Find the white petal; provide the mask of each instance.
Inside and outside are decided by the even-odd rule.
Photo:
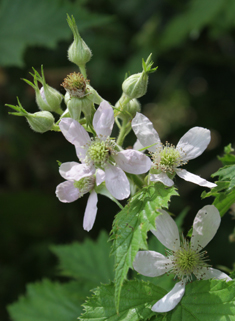
[[[78,189],[74,187],[73,182],[69,181],[65,181],[57,186],[56,189],[56,195],[59,199],[60,201],[64,203],[68,203],[72,202],[76,200],[80,197],[80,194]]]
[[[211,139],[210,131],[208,129],[200,127],[193,127],[180,139],[176,147],[177,150],[179,150],[183,160],[186,161],[193,159],[201,155],[207,147]]]
[[[178,228],[175,222],[172,218],[166,211],[162,210],[158,210],[161,214],[157,216],[156,221],[156,229],[158,230],[150,230],[164,246],[173,251],[179,249],[180,245],[180,240]]]
[[[113,156],[118,166],[126,172],[133,174],[139,174],[146,173],[151,167],[152,162],[151,161],[149,157],[138,151],[131,149],[127,150],[126,150],[116,153],[118,154]]]
[[[143,149],[144,147],[140,142],[138,139],[137,140],[134,145],[133,148],[134,150],[138,150],[142,149],[142,153],[144,150]]]
[[[186,181],[188,181],[204,187],[212,188],[217,186],[217,185],[206,180],[197,175],[191,173],[184,169],[176,168],[178,169],[175,169],[176,174],[180,177]]]
[[[112,130],[114,122],[114,113],[112,108],[108,102],[104,100],[105,101],[102,101],[100,105],[96,111],[94,115],[93,121],[93,125],[97,135],[105,139],[109,136],[111,135]]]
[[[83,229],[89,232],[92,228],[94,224],[97,212],[97,204],[98,200],[96,192],[93,190],[90,195],[88,199],[86,208],[83,221]]]
[[[139,252],[138,252],[133,263],[133,266],[136,271],[141,274],[145,276],[154,277],[156,277],[168,272],[172,267],[172,263],[171,262],[168,258],[161,254],[157,252],[151,251],[141,251]]]
[[[96,185],[99,186],[103,181],[104,183],[105,177],[105,172],[103,170],[99,169],[97,169],[96,176]]]
[[[221,220],[221,218],[218,209],[213,205],[207,205],[198,211],[198,212],[194,220],[193,225],[193,231],[191,239],[191,248],[195,250],[199,250],[199,251],[203,248],[209,243],[216,233],[219,227]]]
[[[132,128],[141,144],[145,147],[155,144],[155,145],[149,148],[148,149],[153,152],[155,152],[157,147],[161,144],[159,136],[157,132],[153,127],[153,125],[149,119],[145,116],[142,114],[137,112],[135,117],[133,118],[132,123]]]
[[[81,147],[81,146],[76,145],[75,147],[77,156],[82,163],[84,162],[88,148],[89,148],[89,147],[88,143],[87,145]]]
[[[213,278],[218,280],[223,279],[227,282],[231,280],[232,280],[228,275],[224,273],[219,270],[208,267],[203,267],[196,273],[194,273],[197,278],[205,280]]]
[[[173,179],[172,181],[170,178],[166,175],[168,174],[161,172],[163,173],[157,174],[150,174],[150,181],[158,182],[159,181],[163,183],[165,185],[170,187],[174,185]]]
[[[88,134],[82,125],[81,126],[78,122],[71,118],[64,118],[60,121],[59,126],[61,130],[61,131],[67,140],[71,143],[75,145],[81,146],[85,145],[90,142],[90,138]]]
[[[173,310],[176,306],[181,300],[185,292],[185,284],[181,282],[177,282],[179,283],[176,283],[172,290],[168,293],[160,300],[156,303],[154,305],[151,310],[155,312],[167,312]]]
[[[105,180],[106,186],[109,191],[116,199],[121,200],[129,197],[130,193],[130,184],[126,176],[126,175],[121,168],[108,164],[105,169]]]
[[[84,177],[90,176],[93,175],[91,168],[84,164],[80,164],[75,162],[68,162],[61,164],[61,165],[59,169],[60,175],[64,178],[68,180],[75,180],[77,181]]]

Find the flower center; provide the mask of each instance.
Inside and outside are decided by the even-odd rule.
[[[104,166],[109,160],[111,155],[115,154],[117,152],[114,150],[115,144],[115,142],[109,138],[108,138],[104,141],[102,140],[98,137],[96,137],[95,140],[91,141],[90,145],[87,152],[85,162],[86,160],[87,165],[93,165],[97,168],[104,168]]]
[[[85,79],[81,73],[79,73],[73,72],[75,73],[71,73],[65,78],[63,83],[61,84],[70,95],[72,97],[77,97],[81,98],[87,95],[87,90],[86,86],[88,82],[89,84],[89,80]]]
[[[187,240],[183,239],[181,246],[178,250],[174,252],[170,252],[170,255],[167,257],[171,260],[172,264],[172,267],[171,272],[175,274],[180,280],[183,280],[187,282],[192,280],[192,274],[197,274],[198,276],[198,273],[202,267],[208,267],[208,264],[204,262],[208,259],[205,255],[208,253],[204,251],[200,253],[195,250],[193,250],[190,246],[189,242]]]
[[[79,189],[80,194],[81,192],[81,197],[88,192],[94,187],[95,183],[95,178],[92,174],[92,176],[89,176],[81,178],[79,181],[75,181],[74,183],[74,187]]]
[[[173,174],[175,170],[175,168],[181,165],[185,164],[185,163],[182,159],[180,152],[176,149],[174,145],[170,145],[169,143],[166,143],[165,147],[164,144],[161,149],[159,149],[154,153],[152,155],[153,164],[153,168],[156,169]]]

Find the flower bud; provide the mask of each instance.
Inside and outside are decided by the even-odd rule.
[[[123,93],[121,97],[115,105],[116,109],[117,107],[118,112],[115,113],[115,116],[117,116],[122,119],[130,120],[135,117],[136,113],[136,112],[140,112],[141,108],[141,106],[137,99],[132,99],[132,100]]]
[[[67,15],[67,21],[69,26],[73,33],[74,39],[73,43],[71,45],[68,50],[68,59],[79,67],[83,67],[88,62],[89,62],[92,56],[91,50],[89,48],[83,40],[80,35],[77,28],[75,20],[73,16],[69,17],[69,15]]]
[[[151,58],[151,53],[150,55],[146,61],[142,60],[142,65],[143,69],[142,73],[138,73],[130,76],[123,82],[122,87],[123,93],[131,99],[138,98],[142,97],[146,93],[147,89],[148,79],[148,74],[153,72],[156,71],[157,67],[155,68],[151,68],[153,64],[154,63],[150,60]]]
[[[39,108],[43,111],[48,111],[55,112],[59,114],[63,113],[62,112],[60,105],[63,97],[62,96],[58,91],[50,86],[46,83],[43,70],[43,66],[41,66],[41,70],[42,76],[33,68],[34,72],[34,74],[30,73],[34,78],[34,84],[25,78],[24,81],[34,88],[36,95],[36,101]],[[39,89],[38,83],[39,81],[42,85],[41,89]]]
[[[80,98],[75,97],[71,97],[68,101],[67,106],[71,119],[72,118],[77,121],[81,120],[80,119],[82,104],[82,102]]]
[[[42,111],[34,113],[28,113],[22,106],[17,98],[19,106],[7,105],[8,106],[13,109],[17,111],[13,113],[8,113],[10,114],[18,116],[24,116],[27,120],[32,130],[37,131],[35,132],[43,133],[50,130],[55,127],[56,127],[54,123],[54,118],[52,114],[50,112],[46,111]]]

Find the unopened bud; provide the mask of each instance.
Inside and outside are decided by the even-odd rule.
[[[141,106],[137,99],[131,99],[123,93],[121,97],[115,105],[116,109],[117,107],[117,112],[115,112],[116,116],[117,116],[122,119],[130,120],[135,117],[136,113],[136,112],[140,112],[141,108]]]
[[[126,96],[128,96],[130,99],[139,98],[146,94],[148,82],[148,74],[153,72],[156,71],[157,67],[155,68],[151,68],[153,64],[153,62],[149,59],[151,59],[151,55],[147,58],[146,63],[143,59],[142,61],[142,65],[143,69],[142,73],[139,73],[132,75],[125,80],[122,85],[122,89]]]
[[[46,111],[41,111],[34,113],[28,113],[22,106],[18,99],[18,102],[19,106],[7,105],[8,106],[13,109],[17,111],[9,114],[15,115],[18,116],[24,116],[27,120],[32,130],[37,131],[35,132],[43,133],[50,130],[55,126],[54,122],[54,118],[52,114],[50,112]]]
[[[36,95],[36,101],[39,108],[43,111],[48,111],[55,112],[59,114],[63,113],[62,112],[60,105],[63,97],[62,96],[57,90],[50,86],[46,83],[43,70],[43,66],[41,66],[41,70],[42,76],[33,68],[34,72],[34,74],[29,73],[34,77],[34,84],[25,78],[24,81],[34,88]],[[39,89],[38,83],[39,81],[42,85],[41,89]]]
[[[70,28],[73,33],[74,39],[73,43],[71,45],[68,50],[68,59],[79,67],[83,67],[86,63],[90,61],[92,54],[90,49],[83,40],[80,35],[78,31],[74,17],[72,16],[67,15],[67,21]]]

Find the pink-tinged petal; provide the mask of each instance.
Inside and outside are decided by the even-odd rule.
[[[221,219],[218,209],[213,205],[207,205],[198,211],[198,212],[194,220],[193,225],[193,230],[191,240],[191,248],[195,250],[199,251],[207,245],[212,239],[215,235],[220,225]]]
[[[219,279],[217,280],[223,279],[227,282],[232,280],[228,275],[224,273],[219,270],[208,267],[202,267],[198,272],[194,272],[195,276],[198,278],[196,279],[201,279],[205,280],[210,279]]]
[[[59,199],[60,201],[64,203],[68,203],[72,202],[76,200],[80,197],[80,193],[78,189],[74,187],[73,182],[69,181],[65,181],[57,186],[56,189],[56,195]]]
[[[156,221],[156,230],[150,230],[164,246],[169,249],[173,251],[175,251],[179,249],[180,245],[180,240],[178,228],[175,222],[172,218],[166,211],[162,210],[158,210],[161,214],[157,216]]]
[[[165,185],[169,187],[173,186],[174,184],[173,180],[172,180],[168,177],[166,173],[163,172],[159,174],[150,174],[150,181],[158,182],[158,181],[163,183]]]
[[[91,169],[91,168],[84,164],[80,164],[75,162],[68,162],[61,164],[61,165],[59,169],[60,175],[64,178],[68,180],[75,180],[77,181],[84,177],[86,177],[94,174]]]
[[[112,108],[108,102],[104,100],[105,101],[102,101],[100,105],[96,111],[94,115],[93,121],[93,125],[97,135],[101,138],[105,139],[109,136],[111,135],[112,130],[114,122],[114,113]]]
[[[176,283],[172,290],[168,293],[160,300],[156,303],[154,305],[151,309],[152,311],[161,313],[163,312],[167,312],[173,310],[176,306],[181,300],[185,292],[185,283],[179,282],[177,283]]]
[[[83,220],[83,227],[85,231],[89,232],[92,228],[95,222],[95,220],[97,212],[97,206],[98,198],[96,192],[93,190],[88,198],[85,212]]]
[[[178,149],[181,155],[182,159],[182,160],[187,161],[191,159],[193,159],[201,155],[205,150],[210,142],[211,139],[210,130],[200,127],[193,127],[180,139],[176,147],[177,151]]]
[[[141,274],[145,276],[152,277],[156,277],[164,274],[168,272],[172,268],[172,264],[170,260],[168,258],[161,254],[157,252],[151,251],[142,251],[138,252],[133,263],[133,266],[136,271]]]
[[[90,195],[88,199],[87,204],[85,211],[83,222],[83,229],[89,232],[92,228],[94,224],[97,212],[97,206],[98,198],[96,192],[93,190]]]
[[[200,186],[211,188],[216,187],[217,185],[206,180],[197,175],[191,173],[184,169],[176,168],[178,169],[175,169],[176,174],[180,177],[186,181],[187,181],[191,182]]]
[[[105,172],[102,170],[101,169],[97,169],[96,176],[96,186],[98,186],[103,182],[105,181]]]
[[[148,148],[151,152],[155,152],[157,147],[161,146],[161,142],[159,136],[157,132],[153,127],[153,125],[149,119],[145,116],[142,114],[137,112],[135,117],[133,118],[132,123],[132,128],[134,132],[142,146],[146,147],[155,144],[154,146]]]
[[[146,173],[151,167],[152,162],[151,161],[149,157],[138,151],[131,149],[127,150],[124,150],[120,152],[113,156],[116,162],[118,167],[119,167],[123,170],[128,173],[135,174],[139,174]]]
[[[83,127],[82,125],[81,125],[75,120],[71,118],[64,118],[60,121],[59,126],[61,130],[61,131],[66,139],[71,143],[76,146],[83,146],[90,142],[90,138],[89,135]]]
[[[78,159],[83,163],[84,163],[87,151],[89,147],[88,143],[87,145],[81,147],[81,146],[76,145],[75,148]]]
[[[116,199],[121,200],[129,197],[130,193],[130,184],[126,176],[126,175],[121,168],[108,164],[105,169],[105,180],[106,186],[108,190]]]
[[[138,139],[137,140],[134,145],[133,148],[135,150],[142,150],[143,153],[144,151],[144,147],[140,142]]]

